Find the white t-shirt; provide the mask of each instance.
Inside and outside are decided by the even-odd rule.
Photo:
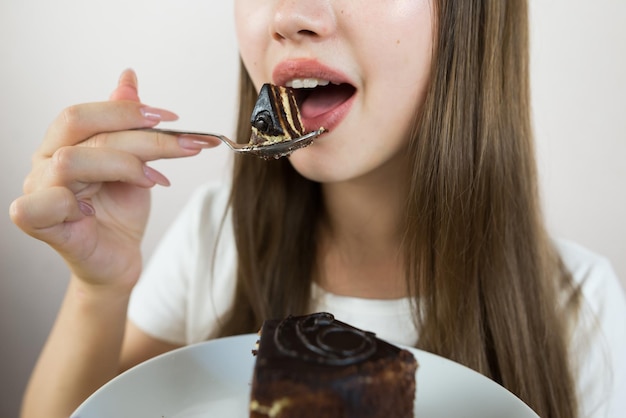
[[[236,253],[230,212],[225,212],[229,190],[225,185],[211,184],[202,187],[194,194],[156,249],[132,295],[129,310],[129,318],[147,334],[168,342],[185,345],[204,341],[217,330],[220,320],[231,306],[234,296],[236,269]],[[557,246],[565,263],[577,283],[581,284],[585,303],[571,343],[574,348],[572,362],[577,365],[577,384],[584,417],[622,417],[626,410],[626,298],[617,277],[606,259],[598,256],[573,243],[558,241]],[[330,294],[314,284],[312,291],[313,298],[312,311],[331,311],[337,319],[376,333],[378,337],[403,345],[415,345],[418,335],[411,318],[409,299],[378,300],[347,297]]]

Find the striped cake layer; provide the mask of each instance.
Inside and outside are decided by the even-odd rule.
[[[293,89],[281,86],[277,86],[269,84],[264,84],[261,90],[251,117],[252,133],[250,145],[266,145],[279,142],[288,141],[306,134],[302,122],[300,112]]]

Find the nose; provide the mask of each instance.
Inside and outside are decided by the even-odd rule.
[[[285,40],[300,41],[305,39],[326,37],[334,31],[336,23],[331,4],[332,0],[277,0],[273,23],[271,29],[273,38],[277,40]]]

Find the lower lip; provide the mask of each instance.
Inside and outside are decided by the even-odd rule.
[[[343,120],[349,112],[354,102],[356,95],[356,91],[351,97],[339,105],[324,113],[311,118],[306,118],[302,117],[302,121],[306,132],[310,132],[318,129],[322,127],[329,131],[334,130]]]

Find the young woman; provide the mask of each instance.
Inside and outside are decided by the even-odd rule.
[[[623,408],[619,395],[625,387],[626,302],[608,262],[574,245],[549,239],[540,214],[529,111],[527,9],[524,1],[375,0],[366,4],[345,0],[269,1],[237,0],[235,8],[242,61],[238,140],[247,143],[250,134],[249,117],[261,84],[298,85],[302,79],[319,86],[299,93],[304,124],[310,130],[323,126],[330,131],[310,146],[276,162],[244,157],[236,160],[232,186],[209,185],[196,192],[138,281],[142,268],[140,246],[149,207],[149,188],[168,180],[145,163],[157,159],[191,156],[218,144],[190,137],[161,136],[129,129],[153,126],[176,115],[140,104],[134,72],[125,71],[109,102],[78,105],[65,110],[50,128],[37,154],[22,196],[11,207],[12,218],[24,231],[52,245],[65,259],[72,270],[67,295],[24,397],[23,416],[67,416],[85,397],[122,370],[170,349],[216,337],[256,331],[265,318],[324,310],[394,342],[416,346],[460,362],[492,378],[516,394],[543,417],[612,416]]]

